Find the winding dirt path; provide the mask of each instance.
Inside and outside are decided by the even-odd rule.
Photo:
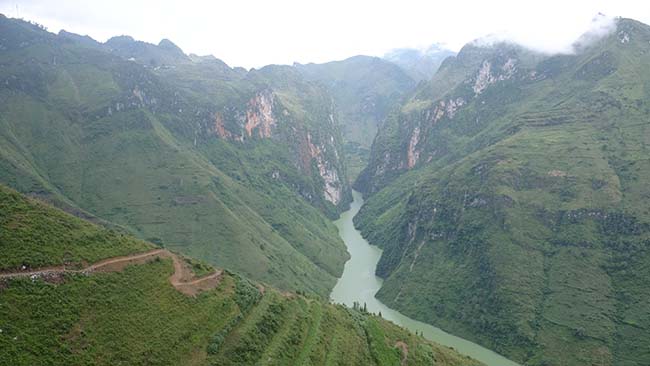
[[[114,257],[102,260],[86,267],[82,269],[66,269],[65,266],[56,266],[46,267],[34,270],[9,272],[0,273],[0,279],[24,277],[30,277],[34,276],[39,277],[69,273],[75,273],[90,274],[96,272],[117,272],[122,271],[127,265],[144,264],[156,258],[172,258],[174,266],[174,273],[169,277],[169,281],[175,289],[184,294],[190,296],[196,296],[199,292],[209,290],[217,287],[220,282],[222,274],[222,270],[217,270],[212,273],[196,279],[189,265],[179,256],[165,249],[156,249],[147,252],[124,256]]]

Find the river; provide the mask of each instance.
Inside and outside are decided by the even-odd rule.
[[[346,262],[342,276],[338,281],[330,296],[332,301],[352,307],[354,301],[360,302],[361,306],[365,303],[369,312],[377,313],[381,311],[382,317],[413,331],[422,332],[423,336],[427,339],[446,346],[452,347],[460,353],[471,357],[484,363],[489,366],[519,366],[519,365],[490,350],[472,342],[445,332],[437,327],[412,319],[388,307],[374,297],[382,285],[383,280],[375,275],[375,269],[382,253],[381,249],[368,243],[354,227],[353,218],[358,212],[363,204],[363,198],[359,192],[353,191],[353,201],[349,210],[341,214],[340,218],[334,222],[351,256],[350,260]]]

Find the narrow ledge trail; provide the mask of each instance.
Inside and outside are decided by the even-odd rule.
[[[216,288],[220,282],[223,271],[217,270],[210,274],[199,278],[195,278],[194,274],[187,263],[186,263],[176,254],[164,249],[156,249],[147,252],[109,258],[100,261],[81,269],[67,269],[65,265],[46,267],[34,270],[19,271],[0,273],[0,279],[6,279],[37,276],[37,277],[69,273],[85,274],[86,275],[97,272],[117,272],[122,271],[127,265],[144,264],[156,258],[172,258],[175,272],[168,278],[170,282],[175,289],[188,296],[195,296],[200,292]]]

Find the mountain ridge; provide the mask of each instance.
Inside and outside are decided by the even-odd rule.
[[[647,74],[642,71],[649,63],[650,27],[634,20],[617,19],[617,29],[571,55],[544,55],[502,43],[488,49],[468,45],[454,58],[447,59],[429,85],[421,85],[406,103],[391,113],[374,143],[369,165],[354,185],[369,197],[355,221],[369,241],[385,250],[376,272],[386,280],[377,298],[404,313],[483,344],[519,362],[534,365],[566,363],[580,365],[593,363],[643,365],[649,357],[639,346],[650,337],[642,308],[650,299],[642,279],[647,273],[649,258],[647,244],[649,215],[642,203],[648,194],[641,182],[650,170],[643,157],[647,147],[643,137],[648,113]]]
[[[3,35],[1,108],[0,181],[29,194],[37,195],[80,213],[84,212],[121,226],[140,237],[160,244],[171,243],[175,249],[219,265],[227,265],[256,279],[267,280],[282,288],[315,292],[325,296],[333,286],[348,253],[328,218],[336,216],[351,199],[334,111],[326,91],[297,77],[285,79],[286,69],[271,69],[244,73],[219,62],[192,62],[189,57],[170,65],[176,59],[163,54],[164,65],[128,61],[134,54],[117,55],[83,37],[80,42],[68,34],[57,36],[26,22],[2,18],[0,24]],[[159,46],[145,44],[144,50],[158,56]],[[249,257],[236,254],[246,247]]]
[[[415,81],[427,81],[431,79],[445,59],[451,56],[455,56],[456,53],[438,44],[433,44],[425,49],[407,48],[400,48],[391,50],[381,57],[402,67]]]

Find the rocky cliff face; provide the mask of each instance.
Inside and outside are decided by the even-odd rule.
[[[304,77],[318,83],[327,89],[334,100],[337,118],[340,125],[343,138],[348,177],[353,181],[366,164],[371,144],[379,126],[393,107],[399,104],[401,97],[413,90],[416,84],[407,74],[396,65],[376,57],[356,56],[344,60],[320,64],[294,65],[295,69]]]
[[[649,146],[644,136],[650,113],[649,75],[643,71],[650,66],[650,26],[624,19],[617,22],[615,31],[578,48],[572,55],[541,55],[510,45],[499,44],[488,47],[466,46],[456,57],[445,62],[430,84],[422,85],[401,108],[387,119],[374,143],[369,165],[355,184],[366,192],[366,204],[354,221],[370,241],[384,249],[377,273],[386,280],[377,297],[407,314],[476,340],[527,365],[647,364],[650,360],[637,344],[650,342],[650,322],[640,304],[650,303],[650,291],[644,277],[650,275],[650,216],[644,202],[650,193],[644,180],[650,177],[650,165],[644,160]]]
[[[169,41],[154,45],[123,37],[104,44],[68,33],[52,34],[33,24],[0,16],[1,48],[0,61],[0,181],[23,192],[45,198],[75,212],[86,212],[150,241],[285,289],[301,290],[327,296],[342,271],[348,255],[329,218],[336,217],[350,198],[333,100],[324,89],[303,79],[289,67],[272,67],[256,70],[233,69],[213,57],[187,57]]]
[[[252,137],[255,132],[259,138],[270,138],[272,134],[272,129],[276,126],[276,121],[274,117],[274,94],[269,90],[258,93],[249,101],[245,119],[244,128],[248,137]]]
[[[237,141],[242,142],[246,139],[265,138],[271,138],[276,124],[276,120],[274,116],[274,112],[275,94],[269,89],[255,93],[242,108],[243,112],[236,113],[236,117],[234,121],[228,121],[234,126],[233,131],[226,128],[226,124],[223,112],[214,112],[214,124],[211,129],[208,129],[208,133],[214,134],[220,138],[231,141]]]
[[[176,89],[161,83],[138,65],[130,65],[134,75],[126,75],[122,81],[132,92],[119,98],[96,118],[104,117],[115,112],[144,108],[156,113],[169,113],[191,122],[185,126],[173,125],[168,126],[190,140],[195,147],[209,144],[214,138],[236,144],[236,146],[245,146],[267,140],[280,144],[291,156],[291,164],[308,178],[308,182],[296,186],[295,182],[286,182],[311,203],[332,217],[345,208],[351,197],[345,164],[336,106],[325,89],[302,79],[298,73],[290,68],[274,67],[266,68],[243,77],[234,71],[224,71],[222,65],[217,65],[222,74],[214,83],[219,83],[224,76],[238,80],[243,98],[230,96],[224,101],[215,102],[210,95],[205,103],[199,104],[187,98],[183,91],[193,92],[191,88],[198,82],[211,84],[205,86],[215,87],[210,80],[185,80],[185,68],[194,73],[203,66],[214,66],[201,61],[197,64],[181,64],[173,68],[159,68],[151,71],[177,81],[176,87],[187,83],[188,87]],[[281,82],[284,77],[290,78],[291,88],[299,88],[299,95],[289,89],[285,82]],[[223,94],[216,94],[214,98],[223,98]]]
[[[338,210],[343,209],[350,200],[350,191],[342,158],[341,143],[333,104],[325,107],[326,113],[318,116],[319,120],[310,129],[311,124],[298,120],[283,103],[282,97],[278,98],[273,89],[265,89],[254,94],[240,110],[230,114],[235,117],[229,121],[224,118],[224,112],[215,112],[213,125],[207,129],[208,136],[212,135],[218,138],[243,144],[266,139],[277,141],[288,146],[292,156],[292,163],[307,177],[314,177],[316,190],[300,188],[302,196],[318,206],[321,199],[330,204]],[[276,179],[283,179],[280,175]],[[227,126],[232,126],[229,130]]]
[[[439,123],[453,121],[458,113],[467,105],[478,100],[485,105],[486,101],[481,99],[481,95],[490,87],[504,86],[513,81],[527,79],[529,75],[518,70],[517,65],[521,57],[530,57],[530,52],[513,45],[504,44],[494,48],[482,48],[471,45],[466,46],[456,58],[450,58],[441,73],[435,75],[430,84],[444,83],[443,78],[459,79],[447,90],[433,100],[426,86],[421,86],[399,111],[388,116],[383,130],[379,133],[370,162],[357,181],[356,188],[369,193],[375,192],[395,177],[415,167],[422,162],[427,163],[448,154],[450,149],[448,142],[436,135]],[[475,125],[480,125],[480,116],[476,115]],[[449,73],[456,74],[450,78]]]
[[[324,143],[326,144],[315,145],[312,141],[311,135],[308,132],[307,137],[307,144],[309,148],[309,156],[310,160],[315,162],[319,176],[323,179],[325,185],[324,192],[326,200],[335,205],[337,205],[341,202],[344,193],[343,189],[345,185],[343,183],[340,178],[336,165],[331,163],[327,158],[327,149],[333,149],[333,156],[338,159],[338,153],[331,144]],[[335,142],[333,136],[330,136],[329,141],[331,143]]]

